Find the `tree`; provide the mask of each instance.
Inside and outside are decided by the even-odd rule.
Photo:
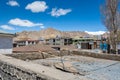
[[[120,27],[120,15],[119,4],[119,0],[105,0],[105,4],[101,6],[102,18],[104,24],[107,29],[110,33],[109,40],[113,50],[116,51],[116,46],[117,42],[116,44],[118,35],[118,30]]]

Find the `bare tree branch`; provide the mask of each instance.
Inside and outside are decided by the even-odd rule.
[[[120,15],[119,4],[120,0],[106,0],[105,4],[101,6],[102,18],[102,20],[107,29],[110,33],[110,37],[109,38],[110,44],[111,44],[113,49],[116,50],[116,44],[118,35],[118,31],[120,27]]]

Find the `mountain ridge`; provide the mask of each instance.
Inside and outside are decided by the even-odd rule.
[[[52,28],[46,28],[48,29],[43,29],[39,31],[24,31],[16,33],[18,35],[13,39],[15,40],[28,39],[32,39],[36,40],[42,38],[47,39],[51,38],[55,38],[57,36],[64,37],[68,37],[72,38],[79,37],[90,36],[92,36],[88,34],[88,33],[80,31],[62,31]]]

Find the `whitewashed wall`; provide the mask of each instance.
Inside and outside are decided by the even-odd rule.
[[[13,44],[12,43],[13,39],[12,41],[12,37],[6,36],[0,36],[0,54],[7,54],[5,53],[9,54],[7,53],[12,53]]]

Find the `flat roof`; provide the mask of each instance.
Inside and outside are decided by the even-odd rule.
[[[73,40],[93,40],[93,38],[73,38]]]
[[[27,41],[40,41],[38,40],[29,40],[25,39],[27,40],[15,40],[15,42]]]

